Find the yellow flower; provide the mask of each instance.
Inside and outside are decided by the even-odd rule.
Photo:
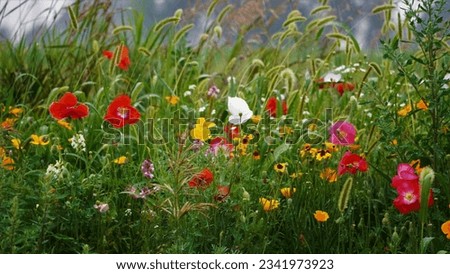
[[[397,139],[393,139],[391,142],[391,144],[395,146],[399,144],[398,143]]]
[[[285,188],[281,188],[280,191],[282,195],[286,198],[291,198],[296,191],[296,188],[286,187]]]
[[[114,160],[113,162],[116,164],[122,165],[128,162],[128,158],[125,156],[120,156],[120,157]]]
[[[165,98],[169,104],[173,105],[172,106],[176,105],[179,101],[180,99],[179,97],[175,95],[170,95],[172,96],[166,96]]]
[[[274,165],[274,170],[279,173],[285,173],[287,170],[287,165],[289,164],[285,163],[279,163]]]
[[[205,141],[211,138],[211,133],[209,129],[210,128],[216,126],[214,123],[210,122],[206,122],[205,118],[202,117],[197,119],[197,123],[194,128],[190,131],[190,134],[193,139],[196,139],[201,141]]]
[[[17,117],[23,112],[23,109],[22,108],[14,107],[10,107],[9,109],[9,113],[12,114]]]
[[[267,199],[262,197],[258,199],[260,203],[263,207],[263,210],[267,212],[278,208],[280,203],[279,202],[278,200],[272,199]]]
[[[329,168],[325,168],[320,174],[320,178],[326,180],[331,183],[336,182],[337,180],[337,172],[336,170]]]
[[[5,151],[3,147],[0,147],[0,158],[2,158],[6,155]]]
[[[421,163],[420,159],[416,159],[418,160],[413,160],[410,162],[410,166],[414,168],[417,174],[420,175],[421,171],[422,173],[423,167],[421,167]]]
[[[292,134],[294,130],[290,127],[286,126],[281,127],[279,128],[279,132],[280,136],[284,136],[286,133],[286,135],[290,135]]]
[[[317,129],[317,125],[313,123],[312,123],[308,125],[308,130],[311,131],[315,131]]]
[[[317,151],[316,156],[316,160],[320,161],[324,159],[329,159],[332,155],[328,150],[320,149],[318,150]]]
[[[59,120],[57,121],[58,125],[59,125],[69,130],[72,130],[72,127],[70,123],[64,120]]]
[[[450,220],[447,221],[441,225],[441,231],[445,234],[446,234],[447,239],[449,239],[450,241]]]
[[[303,174],[304,173],[299,172],[296,172],[292,173],[289,177],[293,179],[301,178]]]
[[[254,160],[259,160],[261,157],[260,153],[258,152],[260,151],[254,151],[252,155]]]
[[[314,214],[314,218],[319,222],[326,222],[329,218],[329,214],[327,212],[319,210],[316,210]]]
[[[21,141],[21,140],[17,138],[13,138],[12,140],[11,138],[11,142],[14,147],[18,150],[20,149]]]
[[[411,104],[408,104],[397,112],[398,115],[404,117],[412,110]]]
[[[35,134],[33,134],[31,135],[32,141],[30,143],[34,145],[39,145],[43,146],[48,145],[50,141],[47,138],[47,136],[39,136]]]
[[[423,99],[419,101],[416,105],[417,108],[425,111],[428,110],[428,106]]]
[[[326,151],[327,149],[331,154],[331,152],[335,152],[339,151],[339,149],[337,145],[330,142],[325,142]]]
[[[313,157],[315,157],[318,151],[317,148],[313,148],[310,144],[304,144],[302,150],[300,152],[301,157],[305,157],[307,154],[308,153]]]
[[[245,136],[241,138],[237,138],[237,139],[239,142],[239,143],[236,147],[237,150],[240,151],[241,155],[246,155],[247,148],[249,144],[249,142],[253,139],[253,135],[251,134],[247,135],[245,135]]]
[[[261,120],[261,118],[262,120],[261,115],[253,115],[251,118],[252,122],[256,124],[258,124]]]
[[[3,157],[1,166],[5,169],[8,170],[13,170],[14,168],[14,160],[12,158],[8,157]]]

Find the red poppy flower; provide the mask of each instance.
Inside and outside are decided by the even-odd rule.
[[[102,52],[104,53],[103,54],[107,59],[111,60],[113,58],[114,54],[112,51],[106,50]]]
[[[140,117],[138,110],[131,106],[131,99],[126,95],[120,95],[108,106],[107,112],[104,118],[107,121],[112,124],[115,128],[119,128],[123,127],[127,124],[133,124],[139,121]]]
[[[205,188],[209,186],[212,182],[214,178],[213,174],[212,173],[209,169],[205,168],[199,173],[193,176],[193,177],[189,182],[189,186],[192,187]]]
[[[368,167],[367,161],[359,155],[351,153],[350,151],[347,151],[340,160],[338,170],[338,175],[342,175],[348,172],[349,173],[354,174],[358,171],[364,172],[367,171]]]
[[[420,204],[421,198],[421,189],[419,181],[419,177],[415,174],[414,169],[408,164],[402,163],[398,165],[397,171],[397,175],[392,178],[392,187],[396,188],[398,195],[394,200],[393,204],[397,209],[400,213],[405,214],[416,211],[419,211],[421,206]],[[432,206],[434,202],[432,189],[430,191],[428,202],[428,206]]]
[[[275,117],[277,116],[277,112],[278,100],[274,97],[270,97],[267,102],[266,107],[266,109],[271,117]],[[285,116],[287,113],[287,105],[285,100],[283,100],[281,104],[282,104],[282,111]]]
[[[239,127],[234,125],[228,124],[224,126],[224,131],[227,135],[229,139],[229,140],[233,140],[235,138],[239,137],[240,132]]]
[[[345,91],[350,91],[354,90],[355,87],[354,84],[353,84],[349,82],[339,82],[337,83],[332,83],[332,87],[342,96]]]
[[[131,63],[129,56],[129,51],[127,47],[125,46],[123,46],[120,55],[119,63],[116,65],[121,69],[126,71],[127,70],[128,70]],[[114,56],[114,53],[111,51],[106,50],[104,51],[103,52],[103,57],[104,55],[107,59],[112,60]]]
[[[89,110],[87,106],[83,104],[78,104],[78,100],[74,94],[70,92],[66,92],[59,101],[52,103],[49,107],[49,111],[52,116],[56,119],[60,120],[69,117],[73,119],[77,119],[85,117],[89,115]]]

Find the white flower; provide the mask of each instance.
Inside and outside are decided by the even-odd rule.
[[[64,174],[67,173],[67,170],[65,166],[65,163],[62,161],[57,160],[55,164],[50,164],[47,168],[45,176],[48,177],[50,177],[56,180],[63,178]]]
[[[189,85],[188,89],[191,90],[191,91],[196,89],[196,85],[194,84],[190,84],[192,85]]]
[[[71,146],[78,152],[83,151],[85,152],[86,150],[86,146],[85,139],[83,135],[84,134],[78,133],[80,134],[76,134],[71,138],[68,140],[71,142]]]
[[[329,72],[323,76],[324,82],[339,82],[341,80],[342,76],[340,74],[336,74],[332,72]]]
[[[189,89],[188,91],[185,91],[183,95],[185,96],[183,97],[187,97],[192,95],[192,93]]]
[[[237,97],[228,97],[228,111],[232,114],[229,118],[229,122],[235,125],[243,124],[247,121],[253,116],[253,112],[250,110],[248,105],[246,101],[241,98]]]

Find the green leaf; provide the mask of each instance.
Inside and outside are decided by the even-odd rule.
[[[435,237],[424,237],[421,241],[420,245],[420,249],[422,254],[425,253],[429,245],[434,238]]]

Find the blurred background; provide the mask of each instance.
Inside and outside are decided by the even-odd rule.
[[[297,9],[307,18],[311,10],[320,5],[320,1],[316,0],[222,0],[215,10],[215,15],[225,6],[230,3],[234,5],[234,9],[225,21],[223,26],[225,39],[233,39],[241,26],[252,26],[253,31],[248,39],[258,43],[265,43],[273,32],[281,29],[281,25],[290,11]],[[24,36],[30,41],[54,24],[62,30],[67,26],[69,20],[65,7],[74,3],[76,0],[0,0],[0,41],[5,40],[18,41]],[[121,11],[134,10],[145,12],[145,25],[149,27],[163,18],[173,15],[177,9],[183,9],[182,24],[194,23],[196,27],[190,33],[189,40],[194,41],[208,26],[209,22],[205,12],[212,0],[132,0],[128,1],[122,0],[115,1],[111,0],[88,0],[80,3],[103,2],[116,11],[114,19],[118,26],[130,19],[121,15]],[[381,36],[380,31],[383,20],[383,13],[371,14],[373,8],[389,0],[331,0],[327,2],[333,9],[329,11],[329,15],[335,15],[346,29],[355,36],[362,49],[376,47]],[[398,7],[392,17],[397,18],[395,13],[401,11],[402,5],[401,0],[394,0]],[[124,12],[128,16],[132,16],[132,12]]]

